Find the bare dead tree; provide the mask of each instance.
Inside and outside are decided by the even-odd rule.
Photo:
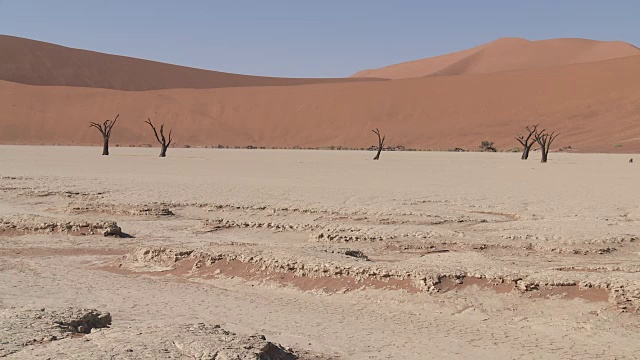
[[[106,120],[101,124],[93,122],[90,122],[90,127],[93,127],[99,130],[103,137],[103,150],[102,155],[109,155],[109,141],[111,134],[112,129],[116,122],[120,114],[117,114],[114,120]]]
[[[537,130],[538,124],[530,128],[527,124],[526,129],[528,133],[526,137],[520,133],[516,139],[523,147],[523,152],[521,158],[523,160],[527,160],[530,152],[531,147],[536,143],[535,134]]]
[[[164,124],[161,124],[160,129],[160,136],[158,136],[158,132],[157,132],[155,127],[152,123],[149,117],[147,122],[146,120],[145,123],[149,124],[153,130],[155,137],[160,144],[161,146],[161,151],[159,156],[162,157],[166,157],[166,152],[172,141],[172,137],[171,135],[172,129],[169,130],[168,138],[168,142],[165,137],[164,132]]]
[[[542,154],[541,162],[546,163],[548,159],[548,154],[552,143],[559,134],[555,134],[555,132],[549,133],[551,134],[545,132],[544,128],[541,132],[536,132],[534,136],[536,141],[540,146]]]
[[[376,130],[372,130],[378,137],[378,148],[376,156],[372,159],[375,160],[379,160],[380,155],[382,150],[383,150],[384,140],[385,142],[385,136],[381,136],[380,132],[378,128],[374,129]]]

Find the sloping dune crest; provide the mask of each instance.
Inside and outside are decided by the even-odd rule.
[[[250,86],[280,86],[305,84],[362,81],[371,79],[348,79],[336,78],[332,79],[314,78],[305,79],[250,76],[198,69],[139,59],[70,48],[48,43],[16,37],[0,35],[0,80],[32,85],[53,86],[70,86],[139,91],[178,88],[190,88],[197,89]]]
[[[480,46],[454,53],[392,65],[377,69],[367,70],[356,73],[352,77],[370,77],[394,79],[410,78],[434,75],[456,75],[489,73],[505,71],[533,69],[599,61],[629,56],[640,55],[640,49],[627,43],[615,41],[608,42],[583,39],[556,39],[536,41],[531,41],[520,38],[503,38]]]

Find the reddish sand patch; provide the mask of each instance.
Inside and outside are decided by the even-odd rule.
[[[135,272],[119,266],[104,267],[100,269],[120,274],[128,275],[133,274],[141,274],[157,276],[171,275],[180,278],[200,278],[207,279],[224,277],[231,278],[237,277],[245,280],[256,281],[269,281],[284,285],[290,285],[304,291],[319,290],[329,293],[334,293],[362,289],[403,290],[413,294],[421,292],[411,279],[398,279],[392,278],[382,279],[371,277],[360,279],[350,276],[341,275],[335,276],[321,276],[317,277],[299,276],[292,272],[282,272],[264,269],[255,264],[234,260],[220,260],[211,265],[195,265],[199,262],[193,258],[177,262],[174,269],[165,271]]]
[[[13,237],[25,235],[27,234],[25,231],[16,229],[17,228],[2,228],[4,229],[0,229],[0,236],[7,237]]]
[[[576,285],[569,285],[565,286],[558,286],[543,288],[544,289],[530,291],[525,293],[528,298],[548,298],[556,296],[569,300],[575,299],[579,298],[590,302],[608,302],[609,298],[609,290],[600,288],[581,288]],[[489,289],[501,294],[509,293],[516,289],[516,282],[497,282],[484,278],[466,277],[462,278],[460,283],[453,278],[445,277],[440,279],[440,283],[435,286],[440,292],[448,292],[454,290],[462,290],[471,286],[475,286],[482,288]]]
[[[123,265],[102,267],[97,269],[124,275],[131,275],[172,276],[178,279],[186,280],[191,279],[239,278],[251,281],[266,281],[294,287],[303,291],[320,290],[329,293],[337,293],[347,291],[364,289],[401,290],[414,294],[422,291],[411,278],[399,279],[390,277],[383,279],[371,277],[358,278],[344,275],[311,277],[304,275],[300,276],[291,271],[283,272],[265,269],[258,265],[237,260],[219,260],[209,266],[196,259],[186,259],[176,263],[174,269],[162,271],[134,271],[121,266]],[[580,299],[591,302],[609,302],[609,290],[600,288],[580,288],[576,285],[552,287],[527,292],[526,296],[530,298],[543,298],[560,297],[567,300]],[[501,282],[496,280],[466,276],[460,279],[442,277],[435,287],[441,293],[463,290],[473,286],[494,291],[499,294],[505,294],[512,293],[516,288],[516,283],[512,281]]]
[[[254,264],[241,262],[236,260],[229,261],[225,260],[221,260],[209,266],[205,266],[201,267],[195,272],[195,276],[212,277],[220,276],[233,277],[238,277],[249,280],[273,281],[285,285],[292,285],[304,291],[315,290],[321,290],[332,293],[348,290],[364,289],[368,288],[390,290],[404,290],[410,293],[417,293],[421,290],[416,287],[411,279],[397,279],[393,278],[381,279],[371,277],[367,277],[363,279],[357,279],[352,276],[323,276],[317,277],[297,276],[292,272],[281,272],[265,270]]]

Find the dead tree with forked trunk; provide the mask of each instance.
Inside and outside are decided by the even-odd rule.
[[[538,124],[530,128],[527,124],[526,129],[528,133],[526,137],[520,133],[516,139],[523,147],[523,152],[521,158],[523,160],[527,160],[530,152],[531,147],[536,143],[535,135],[537,130]]]
[[[545,132],[545,128],[541,131],[535,133],[535,138],[536,142],[540,145],[540,148],[542,153],[541,162],[546,163],[548,159],[548,154],[552,143],[559,134],[555,134],[555,132],[549,133],[551,134]]]
[[[162,157],[166,157],[166,152],[172,141],[172,139],[171,135],[172,129],[169,130],[168,139],[168,141],[165,137],[164,132],[164,124],[161,124],[160,129],[160,137],[158,134],[155,127],[152,123],[149,117],[147,122],[146,120],[145,123],[149,124],[153,130],[155,137],[160,144],[161,146],[161,151],[159,156]]]
[[[382,150],[383,150],[384,140],[385,142],[385,136],[381,136],[380,132],[378,128],[374,129],[376,130],[372,130],[378,137],[378,148],[376,156],[372,159],[375,160],[379,160],[380,155]]]
[[[109,155],[109,141],[111,134],[112,129],[116,122],[119,116],[119,113],[114,120],[105,120],[103,124],[96,123],[94,122],[90,122],[90,127],[94,127],[99,130],[103,137],[103,150],[102,155]]]

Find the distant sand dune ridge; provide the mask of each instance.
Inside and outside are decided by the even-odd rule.
[[[6,74],[12,63],[4,58],[0,63],[0,74],[4,74],[0,86],[0,144],[19,144],[100,145],[102,140],[99,133],[88,127],[88,121],[103,121],[120,113],[121,117],[113,132],[111,145],[155,144],[153,136],[143,122],[147,117],[173,128],[176,146],[206,146],[323,147],[365,148],[376,144],[377,139],[370,130],[377,127],[386,135],[388,145],[419,149],[444,150],[459,147],[474,151],[483,140],[493,141],[500,151],[519,146],[514,137],[528,124],[540,123],[544,127],[561,133],[553,148],[571,146],[574,151],[591,152],[640,152],[640,129],[637,125],[637,115],[640,111],[640,55],[620,57],[612,59],[489,73],[473,73],[478,65],[466,64],[469,74],[424,77],[386,81],[361,81],[357,79],[313,79],[308,81],[326,83],[304,83],[299,79],[276,79],[227,74],[243,80],[214,82],[213,88],[166,88],[150,91],[130,91],[65,84],[59,81],[75,78],[50,69],[33,76],[48,87],[11,81]],[[175,74],[165,79],[157,72],[158,82],[152,84],[143,82],[144,76],[130,78],[132,87],[144,88],[164,86],[189,79]],[[572,59],[591,60],[596,52],[620,43],[595,43],[585,40],[590,51]],[[497,42],[517,46],[524,40],[514,39]],[[564,39],[550,44],[565,44]],[[47,80],[47,71],[54,75]],[[285,83],[296,80],[299,84]]]
[[[424,76],[476,74],[541,68],[599,61],[629,56],[640,55],[640,49],[627,43],[616,41],[599,41],[584,39],[555,39],[536,41],[531,41],[521,38],[502,38],[495,41],[469,49],[444,55],[400,63],[377,69],[364,70],[353,75],[353,77],[373,77],[393,79],[411,78]]]

